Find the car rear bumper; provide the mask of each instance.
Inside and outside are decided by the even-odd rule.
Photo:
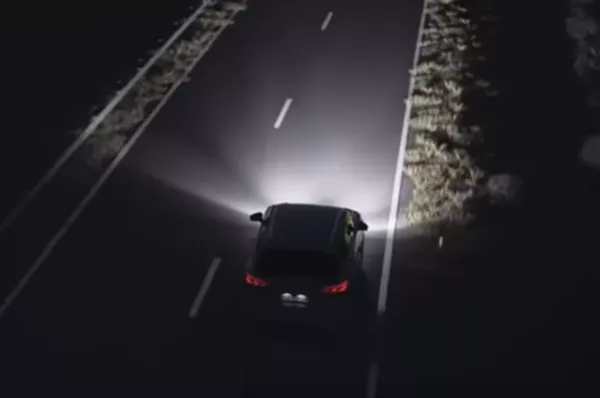
[[[301,324],[334,328],[347,326],[364,321],[369,309],[366,302],[356,295],[342,294],[330,297],[319,297],[304,305],[300,303],[286,303],[282,301],[279,295],[261,291],[257,288],[247,287],[244,293],[242,307],[245,318],[249,321]]]

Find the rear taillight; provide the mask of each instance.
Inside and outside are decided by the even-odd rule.
[[[348,280],[345,280],[337,284],[323,287],[322,291],[325,293],[331,294],[340,293],[346,292],[348,287]]]
[[[246,272],[246,274],[245,278],[246,284],[257,287],[265,287],[269,284],[265,281],[250,274],[251,273]]]

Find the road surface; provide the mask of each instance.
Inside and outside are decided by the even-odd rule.
[[[4,390],[71,391],[191,391],[218,396],[252,396],[273,391],[284,396],[366,396],[367,379],[371,369],[372,337],[344,330],[342,339],[310,330],[272,330],[253,337],[246,333],[235,303],[255,227],[248,223],[245,212],[285,198],[347,202],[375,219],[388,214],[406,92],[422,2],[387,0],[308,0],[304,1],[252,0],[249,8],[222,37],[147,130],[143,138],[0,321],[0,373]],[[458,275],[437,269],[420,254],[436,249],[435,243],[414,242],[409,251],[400,236],[395,243],[389,301],[383,329],[384,347],[377,370],[379,397],[394,396],[419,382],[459,381],[472,374],[470,367],[479,360],[464,354],[478,349],[480,342],[467,332],[484,312],[472,286]],[[378,289],[384,242],[381,230],[368,233],[365,263],[374,289]],[[193,319],[189,312],[202,289],[206,293]],[[219,264],[201,289],[216,258]]]

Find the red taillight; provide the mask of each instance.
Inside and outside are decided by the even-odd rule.
[[[269,284],[268,283],[261,279],[254,276],[247,272],[246,273],[245,280],[248,285],[251,285],[257,287],[265,287]]]
[[[348,285],[348,280],[345,280],[337,284],[323,287],[323,293],[334,293],[332,294],[338,293],[342,293],[346,291],[347,291]]]

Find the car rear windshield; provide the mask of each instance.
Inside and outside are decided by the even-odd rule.
[[[268,251],[259,256],[259,272],[266,277],[304,277],[317,278],[323,280],[329,280],[335,278],[338,270],[335,257],[326,253],[297,251],[281,251]]]

